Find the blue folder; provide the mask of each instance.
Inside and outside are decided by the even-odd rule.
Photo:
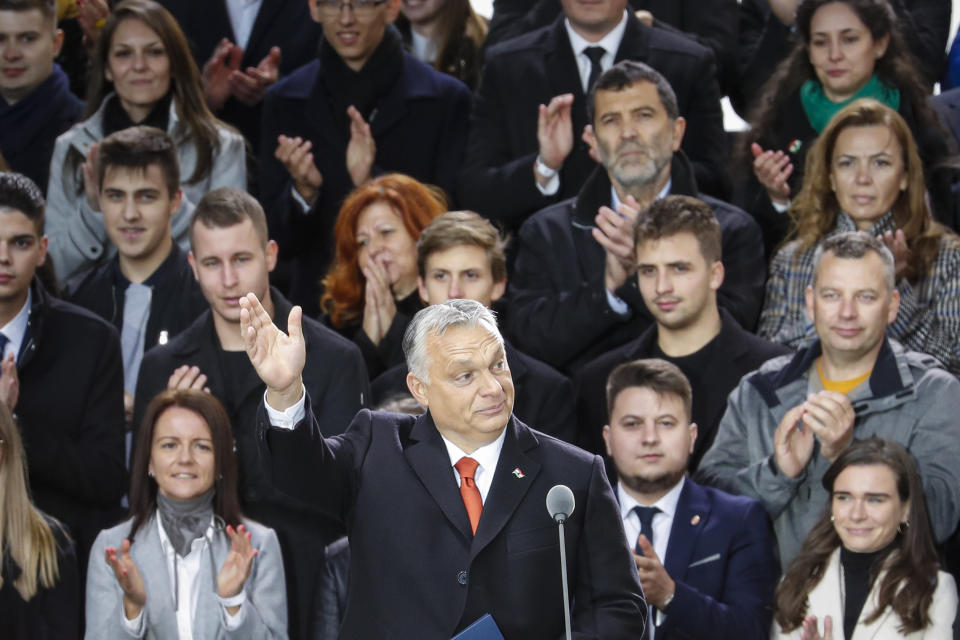
[[[494,620],[490,614],[486,614],[480,618],[451,639],[452,640],[505,640]]]

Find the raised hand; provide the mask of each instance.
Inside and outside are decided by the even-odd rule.
[[[895,276],[898,281],[903,278],[909,265],[910,254],[905,235],[902,229],[898,229],[894,232],[890,231],[878,235],[878,238],[884,242],[893,255],[895,262]]]
[[[254,557],[260,552],[252,546],[251,535],[242,524],[236,530],[230,525],[226,526],[226,531],[231,540],[231,547],[218,574],[217,579],[218,594],[223,598],[230,598],[239,594],[250,574]],[[235,614],[239,606],[227,608],[231,614]]]
[[[105,20],[109,16],[110,10],[106,0],[77,0],[77,21],[83,34],[82,39],[83,44],[87,50],[91,52],[94,50],[99,39],[100,28]]]
[[[302,373],[305,362],[305,343],[302,330],[302,309],[298,305],[292,308],[288,317],[288,336],[277,328],[255,294],[249,293],[240,299],[241,311],[240,315],[241,333],[247,353],[258,375],[267,387],[267,401],[271,407],[282,411],[299,401],[302,390]]]
[[[256,67],[249,67],[243,72],[237,70],[229,76],[230,89],[233,95],[242,103],[251,106],[258,104],[263,98],[268,88],[278,80],[281,51],[279,47],[274,46]]]
[[[98,170],[99,162],[99,143],[95,143],[89,148],[86,156],[86,160],[82,166],[85,196],[92,211],[100,211],[99,198],[99,174]]]
[[[669,576],[651,544],[642,533],[638,538],[638,543],[644,555],[642,556],[634,554],[635,561],[644,595],[648,603],[661,610],[668,599],[674,594],[676,587],[675,581]]]
[[[347,110],[347,114],[350,120],[350,138],[346,151],[346,166],[354,186],[359,186],[369,180],[376,153],[376,145],[369,125],[355,107],[351,105]]]
[[[573,129],[571,112],[574,96],[568,93],[559,95],[552,98],[548,105],[539,104],[537,132],[540,160],[551,169],[559,170],[567,157],[573,149]]]
[[[804,409],[803,422],[814,433],[821,444],[820,454],[832,463],[852,440],[855,420],[855,414],[852,405],[846,395],[833,391],[824,390],[809,396],[806,402],[802,405]]]
[[[323,183],[323,178],[314,161],[314,155],[312,151],[312,142],[306,141],[299,137],[288,137],[281,134],[278,138],[278,145],[275,151],[275,156],[284,166],[290,174],[295,188],[301,197],[308,202],[312,202],[316,196]]]
[[[794,169],[794,165],[790,161],[789,155],[782,151],[764,150],[758,143],[753,143],[750,148],[754,158],[753,168],[755,175],[760,183],[766,190],[772,202],[781,205],[788,204],[791,192],[788,180]]]
[[[636,270],[635,248],[633,234],[633,223],[640,209],[639,205],[632,196],[628,196],[627,200],[619,205],[617,213],[605,206],[600,208],[595,218],[596,228],[592,229],[593,238],[605,249],[606,255],[604,281],[606,289],[612,293],[626,282]]]
[[[19,394],[19,381],[13,352],[0,362],[0,401],[13,413],[17,403]]]
[[[167,389],[172,390],[193,389],[202,390],[208,393],[210,392],[209,387],[205,386],[208,379],[197,366],[183,365],[174,370],[168,380]]]
[[[389,275],[386,268],[376,259],[363,261],[361,265],[362,272],[366,280],[362,328],[373,344],[378,345],[388,332],[396,313],[396,307],[394,297],[390,286]]]
[[[816,616],[809,616],[805,618],[802,624],[801,640],[832,640],[832,619],[829,615],[824,617],[824,631],[823,635],[819,634]]]
[[[788,410],[775,431],[774,440],[775,462],[783,474],[790,478],[795,478],[802,472],[809,462],[812,456],[814,441],[813,431],[808,428],[803,428],[803,420],[806,402]]]
[[[132,620],[139,615],[146,603],[147,595],[142,577],[130,554],[130,543],[129,539],[124,539],[119,550],[114,547],[106,547],[105,552],[105,559],[107,563],[113,570],[116,578],[124,594],[123,603],[126,618]]]
[[[221,109],[232,94],[231,75],[239,69],[243,55],[243,49],[226,38],[222,38],[211,57],[204,65],[202,71],[202,81],[205,100],[209,108],[213,111],[217,111]]]

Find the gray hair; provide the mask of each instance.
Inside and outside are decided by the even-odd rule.
[[[813,259],[813,282],[816,283],[817,277],[822,260],[827,252],[841,259],[861,259],[870,251],[876,253],[882,260],[884,267],[884,278],[890,293],[895,289],[895,261],[893,255],[884,242],[864,231],[840,233],[830,236],[817,246]]]
[[[495,313],[480,303],[469,299],[452,299],[443,303],[429,306],[419,311],[410,322],[405,332],[402,344],[408,370],[424,383],[429,384],[429,360],[426,350],[426,339],[431,334],[441,336],[451,327],[473,328],[479,326],[486,328],[498,341],[503,348],[503,339],[497,327]]]

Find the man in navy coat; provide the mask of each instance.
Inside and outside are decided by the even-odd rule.
[[[742,640],[769,638],[773,596],[779,573],[771,525],[760,502],[701,486],[684,476],[697,434],[697,425],[690,422],[691,392],[689,384],[678,367],[658,358],[628,362],[615,368],[608,381],[607,390],[610,419],[602,434],[618,475],[617,494],[628,543],[635,548],[635,560],[655,628],[655,640],[675,638],[735,638]]]
[[[324,439],[311,419],[300,372],[306,359],[296,308],[288,319],[289,336],[280,333],[252,294],[242,299],[242,328],[248,355],[267,386],[258,435],[261,459],[277,486],[311,500],[348,524],[351,552],[349,601],[340,633],[341,639],[408,638],[446,640],[485,614],[490,614],[506,638],[555,640],[563,635],[564,617],[557,528],[545,506],[546,492],[559,483],[571,488],[577,504],[564,526],[573,626],[577,638],[634,639],[644,632],[645,606],[601,459],[523,425],[511,415],[515,393],[500,334],[490,311],[477,301],[460,299],[424,308],[411,321],[404,339],[410,392],[429,412],[419,417],[361,411],[345,435]]]
[[[289,297],[313,316],[319,309],[319,282],[332,256],[332,231],[341,203],[349,192],[372,176],[394,171],[440,187],[452,195],[466,145],[471,95],[466,86],[450,76],[440,73],[405,52],[398,32],[390,26],[399,12],[400,0],[351,0],[308,0],[312,18],[323,25],[324,38],[317,58],[271,87],[264,102],[260,154],[260,193],[270,221],[271,234],[285,250],[280,259],[296,258]]]

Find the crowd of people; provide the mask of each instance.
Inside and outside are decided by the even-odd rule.
[[[489,22],[463,0],[0,0],[0,636],[17,640],[488,638],[702,639],[957,638],[960,549],[960,88],[931,95],[946,66],[950,0],[495,0]],[[724,96],[751,126],[737,135],[723,131]],[[556,511],[555,484],[567,487],[574,503]]]

